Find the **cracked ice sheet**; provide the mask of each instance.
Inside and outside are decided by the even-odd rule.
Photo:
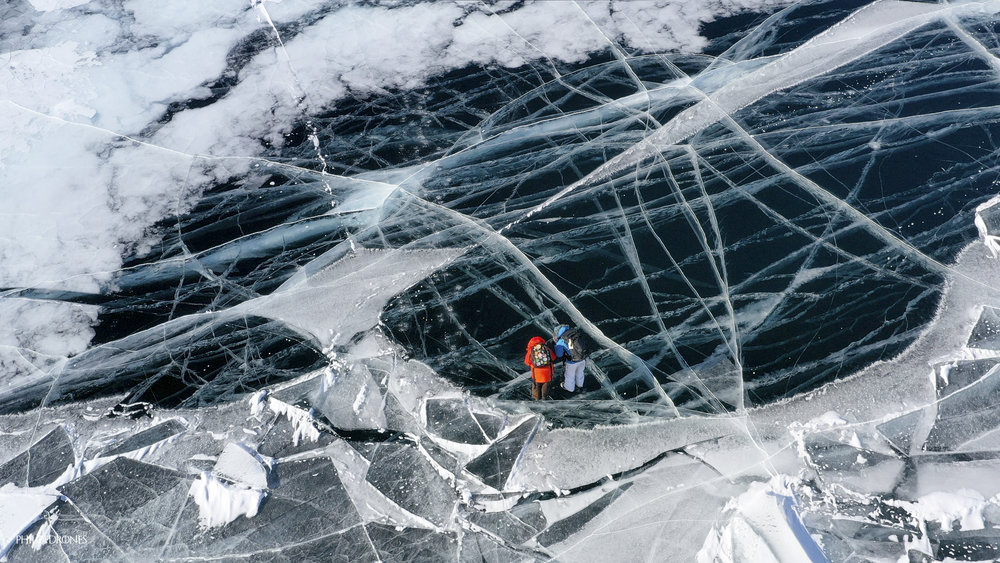
[[[697,33],[699,23],[759,2],[724,3],[711,10],[694,5],[678,10],[637,1],[611,11],[600,4],[532,5],[499,14],[486,5],[466,15],[466,26],[452,26],[463,14],[464,6],[440,3],[396,8],[377,6],[319,7],[313,2],[294,1],[257,3],[229,0],[205,6],[197,2],[174,3],[169,10],[150,0],[133,0],[122,6],[79,10],[80,1],[40,1],[11,7],[0,35],[7,79],[0,81],[0,151],[5,221],[0,222],[1,287],[46,287],[91,292],[107,287],[122,258],[149,248],[148,228],[161,218],[187,210],[209,181],[242,174],[247,163],[232,159],[219,170],[217,164],[195,161],[199,154],[253,158],[261,153],[261,137],[277,145],[304,111],[321,109],[349,94],[420,85],[427,76],[470,64],[496,61],[509,68],[544,57],[576,62],[606,45],[605,29],[644,49],[696,48],[705,42]],[[24,325],[65,324],[65,316],[41,306],[9,317]],[[70,340],[54,354],[79,353],[79,345]],[[93,319],[76,318],[72,324],[86,332]],[[248,30],[257,30],[257,46],[247,36]],[[576,42],[550,41],[555,37],[575,37]],[[142,139],[143,147],[126,142],[123,138]],[[214,103],[198,108],[187,105],[206,100]],[[337,53],[330,57],[314,57],[321,52]],[[291,25],[304,19],[308,24],[300,28]]]
[[[867,275],[885,275],[882,279],[902,280],[933,296],[937,281],[914,269],[900,266],[900,258],[917,258],[934,271],[939,267],[906,246],[894,244],[891,236],[881,233],[883,242],[888,240],[891,252],[875,251],[851,237],[870,225],[869,219],[940,259],[952,257],[952,250],[962,245],[954,241],[966,235],[969,204],[980,199],[982,185],[960,179],[991,174],[992,148],[959,146],[956,139],[984,126],[988,141],[995,111],[960,95],[971,89],[983,88],[991,93],[995,75],[985,77],[969,53],[981,55],[981,50],[967,45],[965,41],[938,43],[943,27],[935,27],[933,20],[903,21],[902,25],[925,22],[932,25],[914,26],[902,41],[890,44],[879,55],[851,62],[859,65],[832,72],[830,82],[811,83],[809,80],[775,96],[765,97],[730,116],[748,131],[725,131],[725,127],[704,125],[728,114],[715,116],[686,131],[704,131],[696,135],[687,149],[665,150],[661,154],[670,166],[648,165],[645,161],[599,189],[558,200],[568,205],[567,212],[562,214],[558,205],[545,205],[560,188],[588,172],[594,161],[605,162],[621,149],[655,140],[650,131],[659,127],[661,119],[668,120],[673,114],[686,117],[707,109],[705,104],[695,106],[698,111],[684,112],[685,104],[697,103],[697,98],[682,97],[681,103],[666,107],[654,105],[673,96],[646,96],[646,88],[660,83],[686,79],[675,69],[660,74],[641,68],[648,60],[620,51],[615,54],[628,59],[630,69],[616,68],[614,71],[577,83],[577,76],[551,78],[551,84],[566,85],[602,109],[588,116],[575,116],[575,105],[581,101],[568,94],[548,96],[548,92],[532,92],[523,104],[513,101],[496,115],[477,107],[475,123],[462,133],[470,133],[461,143],[455,134],[444,142],[443,153],[456,147],[471,147],[461,158],[437,160],[444,172],[421,161],[422,155],[392,155],[392,150],[370,146],[364,138],[353,138],[347,144],[358,143],[350,149],[365,156],[353,163],[347,154],[343,159],[311,150],[282,152],[283,135],[294,130],[287,115],[297,116],[299,102],[312,112],[326,107],[324,101],[340,97],[348,84],[355,92],[378,92],[380,88],[401,88],[422,85],[429,77],[465,63],[498,60],[502,66],[522,63],[542,54],[561,62],[582,61],[583,55],[595,45],[604,45],[602,38],[626,38],[633,46],[646,40],[658,51],[676,45],[682,48],[701,43],[690,32],[675,42],[668,33],[651,37],[649,29],[660,29],[660,19],[676,19],[669,10],[656,10],[655,17],[632,11],[634,4],[627,4],[606,18],[594,11],[595,5],[582,4],[585,9],[577,13],[570,4],[557,4],[557,12],[545,12],[543,3],[521,6],[507,14],[489,13],[488,9],[470,14],[458,29],[447,26],[459,14],[455,6],[407,5],[397,12],[378,6],[344,8],[333,13],[311,13],[309,4],[300,2],[264,3],[251,9],[242,4],[229,20],[205,19],[197,7],[186,10],[183,17],[167,17],[153,3],[129,3],[141,39],[131,37],[128,41],[145,41],[146,37],[188,37],[188,27],[201,25],[227,27],[229,21],[258,23],[263,32],[258,38],[265,46],[231,70],[242,79],[221,98],[202,108],[182,105],[167,123],[153,123],[148,114],[145,119],[151,126],[139,132],[155,141],[183,152],[162,167],[172,174],[167,181],[156,172],[151,184],[138,186],[145,199],[137,204],[126,200],[128,235],[124,243],[144,247],[146,233],[142,229],[164,213],[163,207],[175,206],[178,214],[194,205],[188,200],[205,185],[202,175],[217,180],[242,175],[250,167],[237,161],[228,161],[231,168],[221,174],[200,159],[192,169],[190,152],[216,151],[215,154],[258,155],[267,151],[269,157],[289,157],[295,164],[323,170],[328,166],[353,173],[374,161],[384,166],[396,157],[407,167],[416,163],[427,172],[406,183],[397,169],[380,176],[397,176],[395,181],[428,200],[440,200],[458,212],[498,229],[517,223],[506,232],[517,249],[529,257],[519,262],[508,257],[497,259],[499,245],[482,244],[489,251],[469,254],[474,259],[487,258],[478,264],[473,261],[460,262],[447,275],[468,277],[436,282],[434,290],[422,285],[420,290],[431,294],[438,309],[429,313],[419,304],[403,311],[419,320],[419,315],[434,318],[441,312],[441,319],[449,315],[462,316],[461,307],[452,306],[462,298],[490,294],[505,305],[495,308],[479,304],[473,316],[500,327],[497,335],[472,322],[458,322],[459,330],[429,328],[418,335],[422,342],[410,351],[434,348],[435,339],[446,340],[461,332],[472,342],[467,347],[444,341],[438,362],[465,367],[469,363],[489,373],[505,387],[517,375],[517,354],[511,360],[510,341],[522,341],[520,330],[545,332],[559,315],[569,314],[553,292],[540,291],[531,276],[546,275],[559,282],[575,303],[579,301],[581,316],[593,320],[592,325],[612,335],[626,350],[651,364],[663,364],[657,382],[626,362],[635,371],[623,374],[621,366],[613,373],[610,361],[595,357],[595,365],[612,371],[610,378],[598,373],[590,380],[602,382],[600,389],[584,396],[584,401],[598,397],[622,408],[621,419],[639,416],[628,403],[634,399],[641,406],[650,400],[664,400],[655,394],[660,383],[676,398],[701,392],[700,388],[692,391],[665,376],[701,359],[696,352],[679,366],[670,364],[672,355],[682,356],[700,345],[740,363],[744,358],[737,350],[741,344],[748,355],[768,347],[780,349],[792,339],[810,334],[795,323],[808,323],[816,317],[799,303],[822,303],[823,281],[845,279],[844,286],[861,285]],[[697,451],[726,477],[744,476],[748,472],[728,464],[733,449],[755,453],[746,459],[750,465],[758,465],[751,475],[776,471],[794,474],[785,457],[779,461],[774,455],[786,455],[791,445],[785,433],[789,420],[810,420],[834,407],[845,411],[845,418],[864,421],[892,415],[885,412],[918,408],[934,402],[933,387],[920,382],[927,368],[920,352],[903,358],[900,373],[893,373],[887,363],[839,386],[776,406],[753,410],[746,418],[736,418],[736,434],[727,434],[712,426],[719,423],[716,416],[705,421],[704,435],[725,447],[712,451],[712,441]],[[588,433],[553,430],[551,453],[543,452],[543,461],[548,462],[535,476],[545,481],[544,471],[554,474],[553,482],[582,486],[603,473],[629,470],[633,464],[641,464],[660,452],[643,451],[644,443],[656,444],[656,449],[682,448],[693,451],[689,426],[698,426],[698,418],[670,424],[651,423]],[[96,256],[111,240],[119,240],[91,224],[45,239],[58,243],[90,239],[74,235],[89,235],[96,228],[97,251],[68,252],[73,257],[73,267],[64,272],[47,273],[42,281],[31,278],[30,268],[14,273],[30,277],[24,284],[47,287],[49,278],[56,280],[59,286],[93,291],[106,286],[121,254],[112,251]],[[805,45],[785,45],[766,41],[755,43],[754,35],[767,35],[776,29],[764,25],[760,34],[750,34],[750,40],[734,46],[725,56],[711,62],[712,69],[723,69],[703,77],[703,83],[716,84],[705,89],[732,93],[737,87],[724,85],[738,77],[753,76],[753,71],[766,67],[774,51],[783,53]],[[317,50],[321,38],[332,33],[339,39],[351,35],[342,33],[346,23],[374,37],[367,25],[371,20],[389,33],[407,39],[399,42],[375,42],[389,49],[405,44],[410,50],[401,57],[398,51],[378,52],[376,57],[371,50],[343,48],[342,44],[336,52],[363,54],[369,61],[380,61],[377,68],[352,67],[349,72],[340,66],[343,61],[332,55],[315,64],[310,54]],[[863,328],[842,326],[843,319],[855,320],[854,309],[831,307],[832,312],[820,316],[812,338],[824,338],[828,334],[841,332],[873,351],[869,358],[886,359],[893,354],[881,352],[885,341],[898,351],[915,337],[922,324],[901,315],[894,319],[906,331],[896,334],[891,327],[887,338],[869,338]],[[60,76],[68,76],[68,86],[53,88],[53,92],[87,91],[87,84],[72,82],[75,78],[65,71],[74,65],[88,70],[94,61],[85,50],[70,50],[68,44],[44,44],[62,30],[58,24],[51,36],[33,34],[22,40],[32,44],[18,45],[17,51],[27,53],[19,62],[53,59]],[[877,156],[898,154],[899,158],[909,158],[899,147],[927,142],[936,148],[961,148],[955,151],[956,166],[925,177],[907,178],[898,173],[902,167],[892,168],[893,159]],[[890,37],[900,26],[900,15],[939,9],[937,4],[882,2],[845,22],[834,32],[889,31]],[[275,288],[248,283],[248,288],[240,287],[239,265],[224,264],[221,277],[212,265],[198,272],[211,282],[206,284],[220,293],[231,292],[246,304],[281,300],[280,292],[271,300],[260,296]],[[367,242],[381,238],[396,242],[395,237],[406,240],[420,237],[423,228],[446,230],[446,235],[468,236],[468,230],[438,218],[417,228],[419,220],[407,222],[396,217],[367,232]],[[117,125],[115,132],[93,143],[101,148],[83,150],[103,154],[111,150],[126,158],[152,159],[136,146],[106,148],[119,134],[127,132],[130,116],[114,115],[114,109],[101,107],[89,119]],[[857,197],[871,170],[883,170],[887,165],[897,172],[893,184],[912,184],[913,189],[884,199]],[[810,182],[819,182],[824,190],[836,190],[844,178],[827,179],[826,176],[836,168],[838,161],[867,160],[853,190],[848,181],[828,208],[822,205],[823,195]],[[565,176],[533,193],[507,195],[489,180],[534,189],[538,177],[522,172],[509,173],[506,167],[521,164]],[[786,389],[808,388],[817,382],[802,383],[796,378],[809,370],[808,357],[800,370],[799,355],[788,359],[791,373],[764,368],[764,375]],[[85,96],[69,103],[55,102],[44,110],[57,118],[87,119],[93,109]],[[528,38],[527,56],[515,50],[505,50],[516,54],[501,60],[502,55],[483,52],[484,34],[505,47],[523,37]],[[875,288],[858,299],[866,315],[875,310],[875,321],[886,321],[886,307],[872,305],[884,293],[884,283],[875,283]],[[925,112],[906,104],[894,113],[881,111],[900,100],[935,101],[935,97],[957,100],[955,104]],[[268,177],[243,184],[252,198],[260,198],[276,180],[280,187],[301,194],[304,183],[280,185],[280,179]],[[142,61],[151,65],[165,59],[161,69],[173,72],[172,53],[183,54],[185,49],[143,45],[156,62]],[[88,26],[85,39],[90,42],[100,41],[120,25],[104,15],[99,25]],[[773,227],[759,229],[761,234],[737,219],[760,213],[773,220],[778,229],[788,229],[773,237]],[[531,122],[543,117],[544,126],[538,126],[540,144],[556,146],[549,153],[519,144],[536,126]],[[19,345],[23,348],[37,348],[53,356],[42,359],[28,358],[26,362],[44,367],[57,364],[59,349],[43,349],[39,342],[30,341]],[[195,81],[180,80],[180,86],[196,92],[182,92],[175,101],[185,102],[190,97],[200,102],[211,101],[209,92],[192,85]],[[566,22],[574,31],[581,26],[589,31],[596,21],[602,36],[544,31],[553,28],[553,21]],[[599,88],[602,80],[613,83],[613,89],[634,85],[628,100],[620,103]],[[922,209],[942,204],[951,220],[930,221],[932,228],[926,228],[927,217],[920,217]],[[211,43],[212,37],[226,38],[226,34],[210,35],[215,29],[209,29],[206,43],[191,39],[190,45],[214,52],[217,64],[225,50]],[[757,253],[740,254],[740,248],[752,247],[763,238],[767,256],[779,256],[762,267]],[[439,31],[451,32],[457,37],[453,59],[434,50],[445,44]],[[548,61],[521,74],[511,74],[511,83],[501,84],[505,88],[534,74],[544,75]],[[243,208],[234,212],[238,226],[235,231],[242,237],[253,221]],[[460,85],[447,92],[448,105],[474,107],[464,96],[451,96],[465,91]],[[109,178],[119,177],[97,167],[84,168],[80,176],[85,179],[90,171],[102,186]],[[927,300],[891,297],[893,307],[928,307]],[[597,150],[561,150],[559,144],[568,137],[585,139],[579,142]],[[173,316],[175,303],[181,310],[186,286],[178,282],[176,295],[165,300]],[[326,147],[326,135],[338,137],[340,130],[337,127],[311,133],[319,147]],[[277,268],[260,276],[277,285],[292,274]],[[232,304],[224,299],[192,300],[209,311]],[[204,435],[179,444],[190,451],[214,449],[197,440],[207,440]],[[702,397],[687,397],[688,403],[701,408],[720,409],[719,405]],[[963,10],[989,9],[989,4],[966,4],[945,16],[965,17]],[[490,386],[475,378],[454,378],[478,392]],[[779,336],[763,343],[755,343],[753,330],[771,331]],[[935,199],[934,193],[969,190],[971,194],[953,199]],[[987,53],[993,45],[990,31],[973,33],[973,41],[984,40]],[[514,128],[515,134],[477,145],[476,140]],[[686,334],[698,334],[702,341],[678,345],[669,342]],[[789,249],[779,243],[801,235],[806,241],[805,246]],[[150,81],[150,91],[170,100],[171,92],[162,92],[163,81]],[[66,346],[66,353],[78,352],[82,340],[90,337],[82,333]],[[617,23],[647,24],[640,34],[616,27]],[[492,76],[503,76],[495,67],[480,75],[486,84],[497,85]],[[109,67],[116,55],[100,48],[93,51]],[[155,453],[164,463],[176,463],[183,456],[166,452]],[[608,456],[590,465],[581,452],[600,452]],[[329,327],[313,318],[303,323],[319,333]],[[793,164],[792,174],[777,163],[768,150]],[[327,248],[307,247],[302,260],[307,261]],[[580,42],[567,46],[550,40],[560,34]],[[677,60],[695,75],[706,65]],[[115,223],[113,204],[107,214],[99,206],[94,213]],[[846,355],[830,354],[837,371],[846,363]],[[982,276],[987,285],[975,287],[971,293],[990,293],[989,276]],[[786,324],[773,319],[783,313],[782,306],[788,306],[788,318],[795,322]],[[510,278],[528,287],[519,292],[504,284]],[[31,312],[34,317],[66,314],[65,310]],[[927,347],[948,357],[953,352],[947,345]],[[664,237],[642,236],[643,229],[673,236],[667,243]],[[807,211],[783,208],[789,202],[801,201]],[[311,214],[289,211],[289,224]],[[932,72],[909,74],[897,68],[934,69]],[[680,278],[675,286],[659,286],[663,278]],[[322,191],[323,177],[314,174],[309,180]],[[595,449],[579,448],[580,441],[593,438]],[[887,11],[889,17],[872,21],[871,12]],[[761,86],[757,93],[774,90],[774,82],[753,86]],[[90,203],[90,198],[67,198],[69,204]],[[69,320],[82,326],[93,321],[85,316]],[[719,364],[695,365],[691,372],[704,373],[702,370]],[[68,26],[79,13],[63,16],[60,21]],[[71,333],[63,320],[55,335]],[[177,220],[176,231],[186,231],[189,223]],[[657,191],[657,185],[668,185],[671,181],[681,186]],[[265,151],[258,142],[260,136],[273,146]],[[514,150],[503,153],[503,144],[511,139]],[[288,317],[305,318],[303,306]],[[753,422],[759,422],[763,439],[756,437]],[[628,534],[627,518],[621,518],[621,533]],[[51,136],[73,138],[60,128]],[[504,95],[519,98],[523,92],[513,89]],[[51,75],[39,74],[39,81],[58,80]],[[560,228],[569,222],[572,229],[547,231],[546,227]],[[22,228],[33,229],[30,212]],[[18,98],[22,104],[33,102],[34,95]],[[672,245],[691,243],[687,253]],[[959,334],[965,326],[944,324]],[[685,295],[678,301],[666,300],[665,295]],[[237,250],[251,250],[252,244],[237,244]],[[276,262],[288,260],[285,246]],[[826,59],[828,70],[842,61]],[[930,59],[915,58],[915,53],[931,53]],[[268,174],[281,167],[285,173],[293,172],[272,163]],[[683,238],[689,231],[697,234],[693,242]],[[187,191],[177,194],[175,184],[184,184]],[[380,219],[394,215],[391,204]],[[413,48],[413,43],[429,44],[426,50]],[[25,124],[25,132],[35,132],[34,123]],[[956,107],[972,101],[972,111]],[[932,160],[930,150],[916,160]],[[640,102],[649,98],[653,106],[642,108]],[[792,258],[806,255],[808,259],[792,264]],[[580,469],[581,478],[563,473]],[[580,12],[589,14],[591,22],[579,19]],[[525,222],[525,212],[540,209]],[[17,178],[30,186],[34,177]],[[864,85],[870,79],[878,86],[868,89]],[[685,538],[685,545],[698,545],[692,538]],[[443,188],[454,188],[457,200]],[[523,317],[506,318],[510,310]],[[680,205],[672,206],[670,197],[678,198]],[[677,436],[661,436],[677,428]],[[134,64],[137,54],[121,65]],[[950,342],[952,332],[946,332],[943,341]],[[319,205],[329,209],[330,197]],[[593,244],[597,252],[589,253],[585,248]],[[840,153],[836,148],[842,144],[849,147]],[[477,355],[486,350],[489,361]],[[601,117],[628,117],[605,121]],[[326,127],[319,119],[312,126]],[[618,499],[626,499],[635,486]],[[595,134],[594,123],[603,124]],[[565,166],[547,166],[552,163],[566,163]],[[842,275],[846,263],[850,275]],[[748,374],[736,371],[736,379]],[[541,110],[534,104],[544,99]],[[471,170],[480,166],[479,177]],[[195,212],[194,227],[201,217]],[[730,110],[747,101],[731,104]],[[670,411],[650,409],[654,414]],[[212,84],[224,91],[225,84]],[[378,108],[378,102],[363,110]],[[436,237],[435,242],[445,240],[446,236]],[[567,255],[577,257],[577,260],[566,260]],[[118,191],[131,187],[118,185]],[[661,63],[668,59],[654,56]],[[622,112],[622,105],[633,109]],[[827,353],[821,346],[819,356]],[[971,78],[969,85],[960,80]],[[890,76],[880,82],[878,76]],[[797,109],[788,109],[799,101]],[[496,390],[486,389],[485,396]],[[43,95],[38,101],[48,103]],[[750,233],[740,233],[745,226]],[[399,17],[406,26],[393,19]],[[865,216],[859,218],[852,209]],[[139,172],[125,177],[141,176]],[[387,198],[375,197],[381,203]],[[887,92],[887,100],[879,92]]]

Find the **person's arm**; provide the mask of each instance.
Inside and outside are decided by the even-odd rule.
[[[556,344],[554,348],[554,355],[553,357],[557,360],[561,360],[565,361],[566,357],[568,357],[568,352],[569,352],[567,348],[561,344]]]

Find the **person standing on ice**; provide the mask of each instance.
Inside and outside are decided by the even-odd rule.
[[[544,338],[537,336],[531,339],[527,346],[524,363],[531,368],[532,388],[532,400],[544,400],[548,398],[548,388],[554,374],[553,360],[554,356],[553,351],[547,346]]]
[[[582,388],[584,383],[586,360],[587,353],[582,331],[578,328],[563,324],[556,326],[553,330],[553,336],[555,359],[564,361],[564,377],[563,388],[571,393]]]

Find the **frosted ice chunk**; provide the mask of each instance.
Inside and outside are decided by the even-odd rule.
[[[156,558],[159,551],[171,538],[173,521],[185,505],[190,478],[182,473],[166,468],[140,462],[124,457],[117,457],[105,466],[58,488],[68,501],[59,507],[58,517],[52,527],[54,533],[67,537],[83,537],[88,541],[72,544],[46,545],[44,549],[50,549],[56,553],[65,550],[71,560],[123,557],[127,559],[141,559]]]
[[[442,470],[452,475],[457,474],[460,468],[460,464],[457,458],[449,452],[440,447],[430,439],[425,438],[420,440],[419,447],[425,451],[431,462],[435,464]]]
[[[990,528],[971,530],[972,531],[960,530],[935,535],[937,549],[934,554],[936,560],[945,561],[995,561],[1000,560],[1000,529]]]
[[[747,491],[729,503],[724,512],[726,519],[705,541],[703,548],[698,554],[698,561],[726,560],[781,561],[823,561],[827,559],[803,525],[796,509],[794,493],[786,486],[786,476],[778,475],[768,483],[752,483]]]
[[[335,441],[336,437],[327,432],[318,432],[316,441],[301,440],[301,428],[297,418],[293,420],[285,416],[279,416],[266,430],[257,449],[262,455],[274,458],[282,458],[309,451],[322,448]]]
[[[233,310],[279,319],[311,334],[320,342],[328,344],[343,344],[338,338],[346,340],[377,325],[380,312],[393,296],[424,278],[460,255],[463,251],[452,249],[404,251],[361,250],[343,257],[307,278],[292,278],[271,295],[255,298],[238,306]],[[334,334],[334,342],[329,341]]]
[[[861,467],[874,465],[889,460],[897,460],[897,458],[872,451],[859,448],[833,440],[823,436],[809,435],[804,437],[804,445],[811,462],[820,470],[840,471],[861,469]]]
[[[364,364],[359,362],[338,368],[332,385],[317,389],[310,398],[314,407],[325,416],[335,427],[347,430],[366,429],[386,429],[388,425],[384,410],[386,401],[383,388]]]
[[[456,537],[451,533],[415,528],[402,528],[375,523],[370,523],[365,526],[372,543],[378,552],[381,561],[455,561],[459,543]]]
[[[971,348],[983,348],[995,350],[1000,350],[1000,311],[992,307],[983,307],[980,316],[969,337],[967,346]]]
[[[514,550],[497,542],[484,534],[476,534],[470,533],[463,536],[459,562],[464,563],[521,561],[530,560],[523,552]],[[543,554],[539,554],[534,559],[539,560],[549,559]]]
[[[498,437],[500,432],[506,423],[505,417],[492,413],[473,412],[473,414],[488,439],[492,440]]]
[[[268,484],[268,471],[259,458],[243,444],[227,443],[219,457],[213,469],[214,474],[259,490],[267,489]]]
[[[22,453],[0,466],[0,483],[11,483],[19,487],[37,487],[52,483],[71,466],[76,462],[73,447],[65,430],[61,425],[56,427]]]
[[[470,472],[480,477],[484,484],[488,485],[498,490],[503,490],[507,480],[521,456],[524,449],[538,428],[539,420],[535,418],[525,420],[506,435],[494,443],[482,454],[468,463],[465,468]]]
[[[545,529],[546,525],[546,520],[537,501],[516,505],[510,511],[490,512],[472,512],[467,516],[470,522],[502,538],[507,542],[513,545],[521,545]]]
[[[274,468],[277,485],[269,490],[266,501],[261,503],[254,518],[239,518],[206,534],[198,525],[198,508],[191,502],[181,516],[179,526],[173,541],[159,558],[203,556],[230,557],[234,554],[254,554],[270,560],[279,549],[287,559],[304,561],[329,560],[371,561],[377,558],[363,528],[361,520],[330,459],[325,456],[294,461],[278,462]],[[174,514],[167,516],[171,524],[178,517]]]
[[[317,442],[321,435],[313,414],[313,409],[306,403],[300,401],[293,405],[284,402],[272,397],[268,402],[269,408],[278,415],[282,415],[290,421],[294,429],[292,436],[292,444],[297,447],[300,443]]]
[[[385,398],[385,413],[386,427],[391,430],[411,434],[418,434],[422,432],[419,422],[415,414],[407,411],[398,399],[391,393],[386,393]]]
[[[579,531],[631,487],[633,483],[626,483],[599,497],[597,500],[571,515],[552,524],[538,537],[538,543],[545,546],[549,546],[564,541]]]
[[[485,445],[489,442],[478,421],[478,417],[474,416],[465,401],[460,398],[447,398],[445,399],[428,399],[425,403],[425,412],[428,430],[433,433],[447,440],[467,444]]]
[[[959,449],[961,445],[1000,426],[1000,368],[994,367],[978,381],[939,400],[937,407],[937,417],[924,446],[927,451],[949,451]]]
[[[812,532],[819,537],[825,554],[831,561],[846,561],[851,559],[896,561],[906,557],[906,548],[899,540],[910,534],[920,533],[917,528],[894,527],[866,522],[851,518],[832,518],[827,529],[819,529]]]
[[[906,469],[906,463],[903,459],[836,441],[823,436],[806,436],[803,440],[804,448],[811,463],[824,481],[830,484],[836,483],[853,491],[871,495],[892,493]]]
[[[938,397],[945,397],[975,382],[1000,363],[996,358],[985,358],[972,360],[959,360],[934,365],[935,370],[938,376],[935,381]]]
[[[370,462],[366,477],[367,481],[388,498],[404,509],[439,525],[446,524],[458,501],[458,495],[417,448],[408,443],[378,443],[367,445],[359,445],[358,449]]]
[[[995,197],[977,207],[974,222],[984,243],[995,258],[1000,254],[1000,204],[1000,197]]]
[[[168,468],[136,461],[126,457],[119,457],[99,469],[62,486],[58,489],[86,514],[94,517],[114,519],[130,514],[170,490],[182,484],[186,484],[187,477],[181,473]]]
[[[131,436],[120,444],[107,447],[98,454],[99,457],[117,455],[137,450],[157,443],[177,435],[186,430],[186,426],[179,419],[171,419],[139,432]]]
[[[918,410],[892,419],[883,423],[877,425],[876,428],[887,440],[894,447],[903,454],[908,454],[911,450],[913,437],[925,414],[923,410]]]

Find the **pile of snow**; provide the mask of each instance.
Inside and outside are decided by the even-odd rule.
[[[217,477],[206,472],[202,472],[197,479],[193,481],[189,493],[199,508],[199,520],[201,525],[207,527],[218,527],[226,525],[241,516],[251,518],[256,515],[261,502],[265,495],[264,491],[259,490],[240,484],[228,483]]]

